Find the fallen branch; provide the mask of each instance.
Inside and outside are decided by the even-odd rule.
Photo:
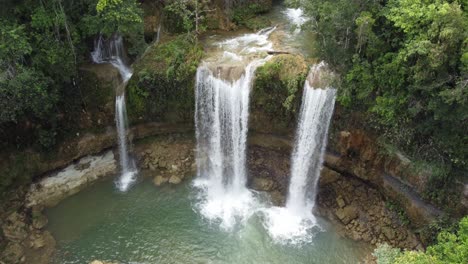
[[[284,51],[267,51],[267,54],[272,55],[287,54],[291,54],[290,52]]]

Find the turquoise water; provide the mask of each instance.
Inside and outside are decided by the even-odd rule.
[[[244,225],[230,231],[222,231],[216,223],[207,223],[194,209],[194,191],[189,183],[176,186],[155,187],[150,181],[146,180],[137,184],[128,193],[121,193],[115,190],[113,182],[101,182],[60,203],[57,207],[45,211],[49,219],[49,229],[57,240],[58,251],[53,263],[86,263],[95,259],[118,261],[122,263],[297,263],[357,263],[367,251],[355,242],[339,237],[331,230],[320,232],[315,236],[313,243],[297,246],[276,244],[263,228],[260,215],[255,215]],[[322,226],[327,226],[323,221]]]

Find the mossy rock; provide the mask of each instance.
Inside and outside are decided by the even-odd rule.
[[[256,16],[257,15],[266,13],[270,11],[272,7],[272,0],[250,0],[252,1],[247,1],[235,7],[232,11],[231,17],[232,21],[238,25],[245,26],[252,29],[256,29],[261,28],[267,26],[271,24],[267,19]]]
[[[113,124],[115,103],[115,89],[121,84],[121,78],[117,69],[110,64],[94,64],[90,65],[85,65],[80,68],[82,100],[87,112],[93,121],[91,125],[92,126],[108,125]],[[100,123],[96,121],[100,119]]]
[[[186,35],[183,35],[171,38],[160,44],[152,46],[140,60],[134,66],[134,74],[127,87],[127,101],[128,105],[127,110],[129,114],[130,122],[143,121],[154,121],[175,122],[191,120],[193,116],[194,102],[194,90],[196,70],[203,55],[203,49],[195,40]]]
[[[252,102],[251,106],[252,110],[251,126],[253,130],[268,132],[285,132],[290,130],[293,125],[300,107],[302,90],[308,71],[308,66],[304,58],[300,55],[286,54],[282,54],[276,56],[262,66],[257,69],[252,95]]]

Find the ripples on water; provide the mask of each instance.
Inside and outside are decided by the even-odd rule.
[[[148,180],[137,184],[125,194],[118,192],[110,182],[101,182],[78,194],[69,198],[46,212],[49,219],[49,229],[57,240],[58,252],[54,263],[60,264],[85,263],[97,259],[118,261],[122,263],[282,263],[356,263],[367,251],[355,242],[338,237],[323,220],[317,219],[326,230],[322,232],[316,231],[312,242],[294,245],[276,243],[268,234],[263,226],[262,213],[253,214],[245,223],[229,231],[223,231],[216,222],[210,222],[201,216],[194,210],[197,192],[192,188],[190,183],[173,186],[154,187]],[[265,199],[262,195],[257,194],[260,200]]]

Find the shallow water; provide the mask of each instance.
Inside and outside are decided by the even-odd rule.
[[[261,213],[256,213],[242,226],[230,231],[222,231],[217,223],[209,223],[194,210],[195,190],[189,183],[173,186],[155,187],[148,179],[137,184],[125,194],[116,190],[114,184],[109,181],[99,183],[62,202],[56,207],[46,211],[49,221],[48,227],[56,239],[58,252],[53,263],[86,263],[95,259],[118,261],[122,263],[330,263],[357,263],[367,252],[363,246],[355,242],[341,238],[323,220],[319,220],[326,231],[317,232],[312,243],[297,245],[282,245],[274,242],[263,227]]]

